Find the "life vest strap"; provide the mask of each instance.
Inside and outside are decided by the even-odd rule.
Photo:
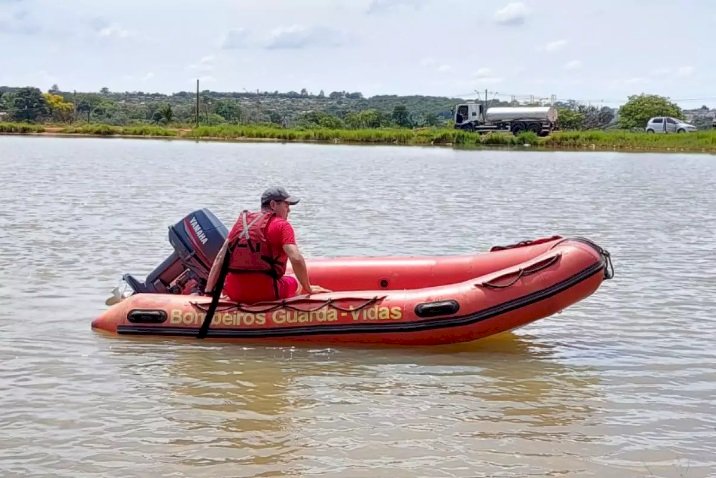
[[[264,213],[260,213],[249,223],[247,223],[248,211],[249,210],[245,210],[241,212],[241,217],[243,229],[239,235],[237,239],[244,239],[249,241],[250,237],[249,233],[251,226],[252,226],[264,217]]]

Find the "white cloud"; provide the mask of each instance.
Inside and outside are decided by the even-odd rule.
[[[481,84],[493,84],[502,82],[502,78],[495,75],[491,68],[481,68],[472,74],[472,76],[475,80]]]
[[[88,21],[89,25],[96,31],[98,32],[102,29],[110,26],[110,24],[105,18],[101,17],[94,17]]]
[[[629,89],[623,93],[626,94],[633,94],[636,89],[641,88],[646,88],[649,81],[646,77],[629,77],[627,78],[617,78],[610,81],[607,85],[609,89],[614,90],[622,90]]]
[[[650,76],[655,77],[661,77],[664,79],[668,79],[674,76],[680,78],[692,77],[696,69],[692,66],[680,66],[682,67],[675,68],[661,67],[653,69],[649,72]]]
[[[213,71],[215,67],[214,63],[215,59],[214,55],[208,55],[201,58],[197,63],[191,64],[186,68],[197,71],[202,72],[208,72]]]
[[[5,28],[13,23],[15,19],[13,15],[10,14],[10,12],[6,12],[0,11],[0,29]]]
[[[682,66],[677,69],[676,74],[677,77],[682,77],[680,78],[688,77],[692,76],[695,70],[693,66]]]
[[[42,84],[45,84],[50,85],[58,83],[58,79],[57,76],[45,70],[39,70],[38,75],[41,80]]]
[[[379,13],[400,8],[406,8],[417,9],[423,6],[428,0],[372,0],[368,7],[367,12],[368,14]]]
[[[566,40],[562,39],[554,41],[553,41],[546,44],[544,48],[545,51],[551,52],[560,50],[566,46],[567,42]]]
[[[513,2],[508,4],[503,8],[497,11],[494,16],[495,21],[499,24],[506,25],[520,25],[524,23],[529,12],[529,9],[521,2]]]
[[[429,57],[425,57],[420,60],[419,63],[422,67],[434,70],[442,73],[452,71],[452,66],[448,64],[438,64],[435,58]]]
[[[267,43],[265,48],[272,49],[299,49],[313,47],[336,47],[342,45],[345,41],[343,34],[339,31],[324,27],[308,27],[301,25],[294,25],[286,28],[280,27],[273,30]]]
[[[122,39],[127,38],[134,35],[134,33],[117,25],[111,25],[99,29],[98,33],[100,37],[109,38],[118,38]]]
[[[134,82],[146,82],[153,79],[156,75],[152,72],[147,72],[147,73],[138,75],[126,74],[121,77],[124,80]]]
[[[578,60],[571,60],[564,65],[564,69],[569,71],[573,71],[578,70],[582,68],[582,62]]]
[[[225,38],[222,44],[222,49],[240,49],[245,48],[249,46],[249,36],[247,31],[243,28],[238,28],[240,29],[231,30],[227,33]]]
[[[39,25],[32,20],[28,11],[24,10],[21,10],[14,13],[6,12],[0,12],[0,33],[31,35],[38,33],[40,29]]]
[[[667,68],[662,67],[651,70],[650,75],[653,76],[667,76],[672,74],[672,70],[668,68]]]

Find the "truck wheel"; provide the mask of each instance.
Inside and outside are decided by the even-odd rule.
[[[513,124],[511,128],[511,131],[513,135],[517,135],[521,133],[526,130],[526,126],[525,124],[521,122],[516,122],[518,123]]]
[[[528,130],[534,133],[539,135],[542,129],[541,124],[539,123],[533,123],[535,122],[528,124]]]

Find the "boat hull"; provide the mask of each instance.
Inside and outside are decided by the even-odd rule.
[[[588,241],[559,239],[543,242],[528,255],[523,247],[513,249],[511,265],[503,267],[510,250],[490,252],[500,259],[488,267],[485,257],[480,260],[485,263],[477,267],[469,258],[458,259],[424,258],[432,265],[422,267],[425,287],[403,288],[380,288],[349,290],[347,286],[353,273],[357,278],[354,282],[361,286],[388,278],[390,287],[420,281],[420,268],[416,265],[398,265],[387,260],[381,268],[379,259],[367,262],[356,259],[352,270],[344,263],[338,275],[329,262],[318,268],[324,276],[324,283],[344,287],[331,293],[249,305],[221,301],[208,331],[207,339],[271,343],[370,344],[418,346],[468,342],[510,330],[556,313],[591,295],[610,274],[608,253]],[[210,297],[164,294],[135,294],[110,308],[91,324],[94,328],[117,334],[195,337],[198,333],[210,303]],[[450,264],[453,268],[453,277],[449,276]],[[454,267],[459,260],[464,267]]]

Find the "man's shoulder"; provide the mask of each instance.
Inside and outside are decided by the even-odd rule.
[[[295,233],[290,223],[286,220],[282,218],[276,217],[270,223],[266,234],[269,241],[273,243],[279,243],[283,245],[290,244],[295,244]]]
[[[293,227],[287,220],[277,216],[274,216],[270,222],[268,226],[268,232],[291,231],[293,231]]]
[[[276,215],[274,215],[270,221],[270,225],[278,226],[279,227],[284,227],[286,224],[290,227],[292,227],[288,220]]]

